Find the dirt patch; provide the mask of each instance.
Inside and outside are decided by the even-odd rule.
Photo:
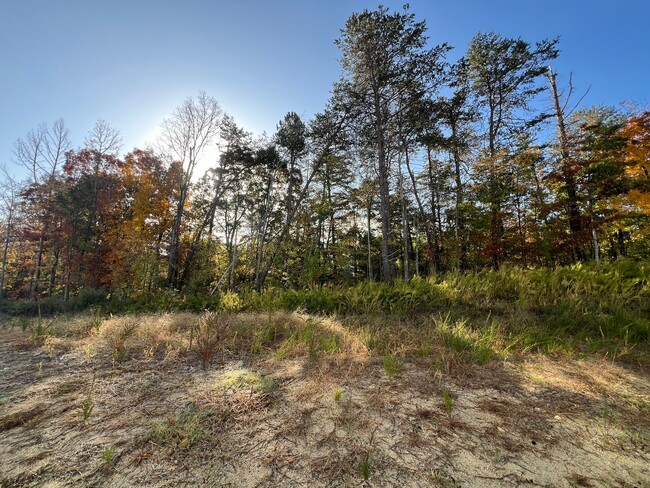
[[[117,359],[93,342],[73,337],[57,339],[57,348],[31,343],[25,333],[3,328],[0,343],[0,486],[395,486],[594,486],[650,486],[650,379],[646,371],[606,361],[555,360],[541,356],[443,368],[437,360],[405,360],[398,375],[389,380],[380,358],[338,354],[327,357],[283,357],[219,354],[203,368],[201,360],[166,338],[159,338],[161,346],[147,355],[136,355],[127,341],[124,356]],[[327,325],[343,337],[348,333],[337,324]]]

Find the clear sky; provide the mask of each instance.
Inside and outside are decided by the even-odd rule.
[[[152,139],[162,119],[186,97],[202,90],[213,96],[247,130],[272,133],[285,112],[294,111],[308,118],[323,108],[333,81],[339,77],[338,51],[333,43],[348,16],[355,11],[376,8],[380,2],[349,0],[0,0],[0,162],[11,161],[13,141],[43,121],[49,123],[62,116],[77,147],[98,117],[102,117],[122,132],[125,152]],[[418,19],[426,19],[432,44],[447,42],[456,48],[451,57],[461,56],[471,38],[479,31],[495,31],[505,36],[518,36],[530,41],[560,35],[562,55],[555,65],[564,79],[572,70],[576,87],[583,90],[592,85],[584,104],[617,104],[626,99],[647,104],[650,78],[650,0],[447,0],[411,0],[409,6]],[[392,9],[400,9],[404,2],[383,1]]]

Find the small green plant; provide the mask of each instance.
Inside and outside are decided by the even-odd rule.
[[[110,340],[113,347],[113,361],[120,362],[125,359],[127,352],[127,340],[137,333],[138,323],[134,320],[129,320],[128,322],[122,325],[117,334]]]
[[[493,354],[493,351],[491,347],[483,345],[479,345],[474,348],[474,355],[476,362],[480,365],[484,365],[489,362]]]
[[[341,348],[338,341],[336,336],[329,336],[321,338],[321,350],[326,354],[333,354],[339,352]]]
[[[209,425],[213,412],[208,410],[198,411],[191,405],[184,409],[175,416],[158,421],[154,426],[147,438],[157,444],[176,447],[183,450],[187,450],[195,443],[203,439],[209,435]]]
[[[217,386],[225,388],[232,388],[236,389],[245,388],[250,388],[251,392],[258,393],[262,395],[270,395],[275,390],[277,386],[273,378],[254,372],[245,370],[234,370],[223,373],[217,385]]]
[[[445,410],[450,415],[454,407],[454,403],[453,398],[449,391],[443,388],[442,392],[442,396],[443,404]]]
[[[390,381],[401,374],[403,364],[403,360],[401,357],[391,354],[389,354],[383,357],[383,367]]]
[[[241,299],[237,293],[231,292],[227,292],[221,297],[220,304],[221,309],[227,312],[237,312],[241,310],[243,303]]]
[[[107,466],[111,466],[115,458],[116,450],[115,446],[110,446],[103,449],[101,457],[102,465]]]
[[[440,469],[432,469],[430,474],[432,479],[436,482],[436,486],[449,487],[451,488],[457,486],[454,482],[447,477]]]
[[[25,317],[16,317],[11,320],[10,323],[11,328],[16,327],[20,327],[20,328],[23,333],[25,332],[30,328],[31,320]]]
[[[94,387],[95,379],[93,378],[90,388],[86,397],[82,403],[80,407],[80,411],[79,412],[83,422],[85,423],[90,417],[94,409],[93,393]]]
[[[30,334],[31,332],[32,340],[35,342],[39,341],[52,334],[52,327],[57,319],[53,319],[47,322],[43,319],[41,314],[40,303],[38,309],[38,317],[36,321],[29,324]]]
[[[336,402],[339,402],[341,399],[343,394],[343,390],[338,388],[335,388],[333,392],[333,397]]]
[[[81,405],[80,410],[80,414],[84,423],[89,419],[93,411],[94,407],[94,403],[91,395],[89,394],[84,400]]]
[[[501,449],[497,447],[495,450],[494,459],[494,464],[497,465],[501,463],[502,459],[502,454]]]
[[[90,322],[91,328],[97,331],[101,328],[104,320],[101,306],[91,306],[89,310],[91,314]]]
[[[360,471],[364,480],[368,480],[370,478],[373,469],[372,466],[369,452],[368,451],[365,455],[363,460],[360,466]]]

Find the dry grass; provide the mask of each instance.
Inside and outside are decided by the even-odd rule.
[[[650,380],[643,368],[596,359],[581,360],[534,355],[512,356],[492,331],[472,329],[458,317],[439,315],[408,320],[393,317],[328,318],[296,313],[279,312],[262,314],[166,314],[99,318],[92,314],[58,320],[49,337],[35,340],[27,329],[4,327],[0,344],[0,486],[164,486],[184,484],[200,486],[323,486],[511,486],[528,483],[544,486],[642,486],[650,480]],[[84,422],[79,412],[85,400],[92,398],[93,411]],[[481,347],[489,345],[493,355],[482,362]]]

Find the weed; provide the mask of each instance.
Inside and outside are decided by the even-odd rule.
[[[258,393],[264,395],[270,395],[276,388],[276,384],[274,380],[268,376],[264,376],[258,373],[245,370],[232,370],[224,373],[216,386],[227,388],[233,388],[237,389],[242,388],[250,388],[251,392]]]
[[[493,354],[492,347],[479,345],[479,346],[475,347],[473,352],[474,357],[479,365],[483,365],[487,363],[491,358]]]
[[[457,486],[455,482],[448,478],[441,470],[437,469],[432,469],[430,474],[432,479],[436,482],[436,485],[451,488]]]
[[[220,304],[221,309],[227,312],[236,312],[240,311],[243,305],[242,301],[238,294],[233,292],[227,292],[221,297]]]
[[[84,363],[88,364],[89,363],[90,363],[95,355],[95,351],[92,345],[88,343],[83,346],[84,358]]]
[[[502,453],[500,448],[496,448],[495,451],[493,461],[495,465],[497,465],[501,463],[502,459]]]
[[[448,414],[452,414],[451,413],[454,407],[454,401],[452,396],[448,390],[444,389],[443,388],[442,393],[443,407]]]
[[[104,321],[102,310],[101,306],[91,306],[89,310],[91,314],[90,323],[91,328],[96,331],[99,331]]]
[[[111,466],[115,458],[116,450],[117,449],[113,446],[109,446],[109,447],[104,448],[102,452],[101,459],[102,465],[107,466]]]
[[[209,434],[208,425],[213,414],[210,410],[200,411],[196,411],[192,406],[188,406],[174,417],[165,419],[157,422],[146,438],[161,445],[173,446],[183,450],[188,449],[197,442],[203,439]]]
[[[368,480],[370,477],[372,473],[373,469],[371,462],[370,455],[371,454],[367,452],[364,457],[363,461],[361,463],[360,467],[360,471],[364,480]]]
[[[224,333],[227,326],[227,320],[225,316],[214,312],[205,312],[200,319],[196,331],[196,346],[204,369],[216,352],[218,346],[223,340]]]
[[[393,379],[401,374],[403,364],[403,360],[401,357],[394,355],[390,354],[383,357],[383,366],[389,380]]]
[[[29,318],[25,317],[15,317],[11,319],[10,324],[11,328],[16,327],[20,327],[21,330],[24,334],[30,327],[31,321]]]
[[[120,362],[125,359],[128,351],[127,342],[132,336],[134,336],[138,328],[138,321],[135,319],[129,319],[119,325],[116,329],[111,331],[108,340],[112,348],[113,362]]]
[[[89,419],[94,409],[93,393],[95,381],[94,377],[93,379],[87,395],[80,407],[80,415],[84,423]]]
[[[340,388],[335,388],[333,392],[333,397],[336,402],[340,402],[341,399],[343,394],[343,390],[339,389]]]
[[[80,414],[84,423],[88,420],[92,413],[94,408],[94,403],[91,395],[89,394],[84,400],[81,405],[80,410]]]
[[[45,338],[53,333],[52,327],[57,319],[50,320],[49,322],[45,322],[40,315],[35,322],[30,322],[29,328],[32,339],[33,342],[37,342]]]

